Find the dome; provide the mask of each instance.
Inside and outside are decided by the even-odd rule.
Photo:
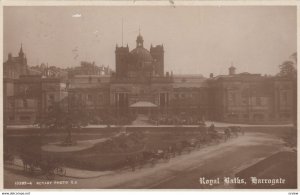
[[[146,49],[142,47],[138,47],[134,49],[130,52],[130,53],[134,59],[140,62],[152,62],[153,60],[153,59],[149,51]]]

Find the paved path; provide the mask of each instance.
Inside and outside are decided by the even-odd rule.
[[[215,126],[216,127],[238,126],[245,127],[292,127],[293,125],[292,123],[286,124],[244,124],[240,124],[228,123],[209,121],[205,121],[206,125],[209,126],[213,123]],[[144,123],[145,124],[138,124],[128,125],[124,125],[124,127],[150,127],[154,128],[165,127],[198,127],[198,125],[161,125],[157,126],[152,124],[148,124]],[[8,126],[8,130],[11,129],[22,129],[26,130],[27,129],[34,128],[38,129],[38,127],[34,126],[27,125],[23,126],[15,125],[13,126]],[[107,125],[89,125],[87,126],[82,128],[82,129],[89,128],[107,128]],[[115,125],[111,125],[111,127],[121,127],[116,125]]]
[[[41,147],[41,148],[43,151],[52,152],[71,152],[85,150],[89,148],[91,148],[96,144],[104,142],[109,139],[113,137],[116,137],[120,135],[120,133],[118,133],[113,136],[104,138],[89,140],[85,140],[77,141],[77,144],[72,146],[63,146],[62,147],[61,142],[50,143]]]
[[[41,147],[42,150],[48,152],[68,152],[79,151],[87,149],[93,147],[95,144],[103,142],[107,140],[109,138],[99,138],[101,139],[87,140],[77,141],[77,143],[76,145],[68,146],[63,146],[62,147],[61,142],[50,143]]]

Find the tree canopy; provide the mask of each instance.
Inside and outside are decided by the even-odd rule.
[[[89,121],[88,113],[84,104],[81,100],[77,100],[73,99],[72,100],[68,101],[70,100],[59,102],[53,102],[52,105],[46,115],[42,117],[41,118],[38,122],[38,124],[42,127],[57,129],[68,129],[79,128],[88,125],[88,119]]]
[[[284,77],[288,77],[295,78],[297,77],[297,54],[296,52],[294,53],[290,56],[291,60],[284,61],[283,63],[279,65],[280,73],[279,71],[278,76]]]

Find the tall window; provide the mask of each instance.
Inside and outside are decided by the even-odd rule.
[[[236,104],[236,94],[234,93],[230,93],[229,97],[229,101],[233,103],[231,104]]]
[[[54,95],[52,94],[49,95],[49,100],[52,101],[54,101]]]
[[[262,102],[261,104],[261,98],[260,97],[256,97],[256,104],[257,106],[261,106]]]
[[[283,92],[282,95],[282,101],[284,105],[287,105],[288,99],[288,97],[287,92]]]
[[[23,107],[26,108],[28,107],[28,104],[26,99],[24,99],[23,102]]]
[[[92,95],[90,94],[89,93],[87,97],[88,101],[92,101]]]

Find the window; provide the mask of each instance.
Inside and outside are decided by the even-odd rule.
[[[249,118],[249,115],[247,114],[243,114],[243,116],[245,119]]]
[[[90,94],[88,94],[87,98],[90,102],[92,99],[92,95]]]
[[[174,94],[174,95],[177,100],[179,98],[179,94],[177,93]]]
[[[100,103],[103,99],[103,98],[102,94],[98,94],[98,100]]]
[[[261,106],[262,102],[261,104],[261,98],[260,97],[256,97],[256,104],[257,106]]]
[[[242,102],[245,106],[247,104],[248,100],[245,98],[243,98]]]
[[[48,106],[48,110],[49,112],[52,111],[53,107],[52,106]]]
[[[287,92],[283,92],[282,95],[282,101],[284,105],[287,105],[288,97]]]
[[[28,104],[26,99],[24,99],[23,102],[23,107],[26,108],[28,107]]]
[[[31,120],[30,119],[30,117],[28,116],[20,116],[20,120],[23,121]]]
[[[14,116],[10,116],[9,119],[9,121],[13,121],[15,119]]]
[[[234,93],[230,93],[229,97],[229,101],[233,102],[232,103],[232,104],[236,104],[236,94]]]
[[[52,101],[54,101],[54,95],[52,94],[49,95],[49,100]]]

